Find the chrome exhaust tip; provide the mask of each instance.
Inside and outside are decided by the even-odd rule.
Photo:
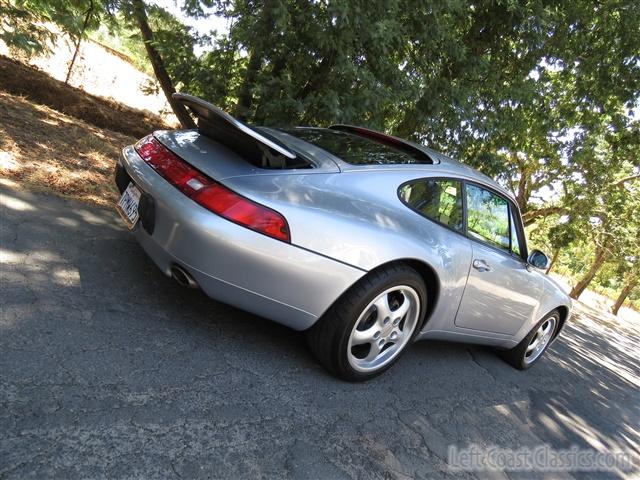
[[[172,278],[179,284],[184,287],[191,288],[198,288],[198,285],[194,278],[185,270],[181,267],[177,265],[173,265],[170,269]]]

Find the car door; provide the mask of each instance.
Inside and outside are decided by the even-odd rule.
[[[490,189],[467,181],[465,185],[466,223],[466,232],[472,243],[472,259],[467,282],[455,321],[455,326],[480,331],[511,335],[517,333],[525,321],[531,318],[536,311],[543,286],[541,277],[529,267],[525,260],[526,254],[524,235],[517,211],[513,203]]]

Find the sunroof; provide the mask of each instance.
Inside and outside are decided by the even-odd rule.
[[[415,148],[389,137],[366,130],[358,131],[357,127],[350,127],[356,131],[344,130],[340,127],[328,129],[322,128],[299,127],[288,129],[282,129],[282,131],[323,149],[347,163],[355,165],[385,165],[408,164],[429,164],[434,163],[429,156]]]

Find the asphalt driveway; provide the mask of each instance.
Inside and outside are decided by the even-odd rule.
[[[637,332],[599,321],[582,310],[541,363],[528,372],[517,372],[485,348],[426,341],[415,345],[390,372],[366,384],[348,384],[328,376],[307,351],[302,335],[236,309],[211,301],[199,292],[183,289],[161,274],[146,257],[114,212],[53,196],[25,191],[5,181],[1,188],[0,247],[0,478],[167,478],[267,477],[272,478],[403,478],[482,477],[506,478],[506,474],[454,472],[447,467],[447,448],[471,443],[516,448],[546,444],[558,450],[572,447],[639,452],[640,376]],[[580,478],[624,478],[622,471],[563,474]],[[509,472],[511,479],[531,476]]]

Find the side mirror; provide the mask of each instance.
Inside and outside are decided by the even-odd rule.
[[[546,254],[539,250],[535,249],[530,252],[529,258],[528,256],[527,262],[534,267],[540,269],[544,269],[548,268],[549,264],[549,259]]]

